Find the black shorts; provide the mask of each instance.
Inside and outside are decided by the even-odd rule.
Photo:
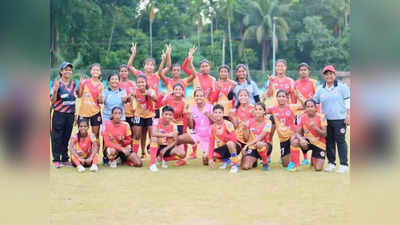
[[[152,126],[152,118],[148,118],[134,117],[133,121],[133,125],[135,126],[139,126],[143,127]]]
[[[221,155],[222,159],[227,159],[231,157],[231,155],[227,146],[228,145],[224,145],[222,146],[215,149],[214,148],[214,152],[215,152]],[[236,154],[239,155],[241,151],[241,147],[237,144],[236,145]]]
[[[183,129],[183,125],[177,125],[178,135],[182,135],[184,133]]]
[[[126,121],[132,129],[133,125],[134,127],[134,118],[136,117],[126,117]]]
[[[153,117],[157,119],[160,118],[160,109],[155,109],[155,117]]]
[[[159,145],[158,148],[157,152],[157,156],[160,154],[161,150],[167,146],[168,145]],[[171,156],[171,152],[173,148],[168,149],[165,153],[164,156],[164,157],[168,157]]]
[[[308,150],[312,150],[312,157],[315,158],[321,159],[325,159],[326,151],[310,143],[311,142],[307,139],[306,139],[308,143],[308,149],[304,150],[303,151],[303,152],[307,152]]]
[[[261,159],[261,157],[258,152],[257,149],[247,149],[246,154],[244,155],[249,156],[259,159]],[[272,151],[272,145],[269,143],[267,143],[267,153],[271,151]]]
[[[280,142],[281,153],[281,157],[283,157],[289,154],[290,154],[290,140],[288,140],[284,142]]]
[[[230,121],[230,117],[228,116],[223,116],[223,119],[229,121]]]
[[[82,117],[80,116],[79,115],[78,120],[82,118],[88,119],[90,122],[90,126],[100,126],[102,123],[102,117],[100,112],[90,117]]]

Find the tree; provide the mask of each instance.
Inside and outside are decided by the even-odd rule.
[[[313,63],[312,65],[317,68],[321,68],[328,64],[336,64],[336,67],[342,69],[348,69],[349,59],[350,59],[348,49],[349,49],[350,33],[349,27],[346,29],[341,37],[335,38],[332,33],[322,22],[322,18],[317,16],[311,16],[303,19],[303,23],[305,24],[305,28],[304,32],[297,35],[298,39],[298,47],[302,52],[306,46],[311,46],[311,58]]]
[[[269,54],[272,38],[272,33],[273,17],[277,17],[276,24],[276,29],[279,39],[286,42],[289,30],[289,26],[284,16],[289,10],[290,4],[280,4],[280,0],[257,0],[255,1],[249,1],[248,15],[243,18],[243,22],[246,26],[243,36],[243,41],[250,41],[256,40],[258,44],[261,44],[262,57],[261,64],[262,70],[264,73],[268,60]]]

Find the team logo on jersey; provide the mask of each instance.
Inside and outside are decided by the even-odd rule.
[[[253,132],[255,131],[255,128],[250,128],[250,131]]]
[[[164,129],[159,129],[160,134],[161,133],[164,133]]]

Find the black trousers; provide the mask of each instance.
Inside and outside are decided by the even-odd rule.
[[[52,148],[53,162],[65,162],[69,160],[68,151],[68,144],[71,134],[73,126],[74,118],[74,113],[65,113],[54,111],[52,119],[52,125],[51,138]]]
[[[337,146],[338,152],[340,160],[340,164],[343,165],[347,166],[348,164],[348,159],[347,155],[348,153],[348,149],[347,144],[345,139],[346,131],[346,126],[344,120],[327,120],[328,124],[327,129],[326,146],[327,148],[327,156],[329,163],[336,165],[336,144]]]

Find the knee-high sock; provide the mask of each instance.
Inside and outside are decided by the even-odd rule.
[[[158,144],[154,142],[151,142],[150,145],[150,165],[154,164],[156,160],[157,152],[158,148]]]
[[[193,145],[192,146],[192,154],[195,155],[197,154],[197,145],[195,144]]]
[[[237,154],[235,153],[231,153],[231,160],[232,164],[237,166],[239,161],[239,158]]]
[[[139,149],[139,144],[140,140],[136,139],[133,139],[132,142],[132,151],[137,154]]]
[[[262,160],[264,165],[268,163],[267,156],[267,152],[266,147],[264,147],[260,149],[257,149],[258,153],[260,156]]]
[[[291,146],[290,157],[290,161],[294,163],[296,167],[300,165],[300,147],[297,147]]]
[[[95,153],[95,154],[92,161],[92,165],[97,165],[98,163],[98,153]]]

